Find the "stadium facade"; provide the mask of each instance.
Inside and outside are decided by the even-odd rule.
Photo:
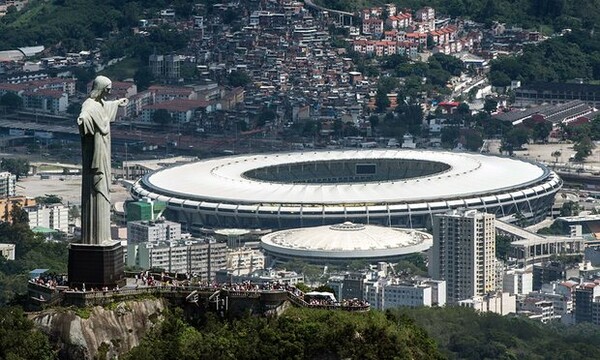
[[[562,181],[555,173],[542,164],[505,157],[478,154],[437,151],[390,149],[371,149],[367,150],[341,150],[233,156],[206,160],[172,167],[146,175],[132,186],[131,193],[135,199],[147,198],[167,202],[167,217],[182,224],[191,232],[203,228],[259,228],[284,229],[337,224],[349,221],[356,223],[415,228],[431,227],[433,215],[457,208],[471,208],[495,214],[499,218],[520,212],[529,220],[538,221],[549,215],[556,194],[562,186]]]

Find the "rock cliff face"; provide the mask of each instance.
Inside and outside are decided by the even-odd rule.
[[[33,321],[40,329],[48,334],[61,350],[59,354],[61,359],[77,360],[84,359],[110,359],[117,358],[137,345],[150,328],[162,320],[161,314],[167,305],[163,299],[148,299],[146,300],[119,302],[107,307],[97,307],[73,310],[61,308],[45,310],[33,317]]]

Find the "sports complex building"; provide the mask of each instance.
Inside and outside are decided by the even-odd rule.
[[[467,207],[492,213],[499,217],[520,213],[536,222],[549,214],[555,195],[563,185],[561,179],[544,165],[512,158],[477,154],[422,150],[380,149],[299,152],[235,156],[205,160],[164,169],[147,175],[133,185],[131,192],[135,199],[146,198],[167,202],[167,218],[182,223],[188,231],[195,232],[202,228],[260,228],[283,229],[337,224],[345,222],[414,228],[430,227],[433,215],[450,209]]]
[[[423,252],[429,249],[433,243],[432,236],[424,232],[413,230],[371,225],[356,224],[349,222],[341,224],[281,230],[263,236],[261,240],[261,248],[271,257],[279,261],[298,260],[314,263],[348,263],[354,260],[366,261],[370,263],[382,262],[396,262],[404,256],[409,254]]]

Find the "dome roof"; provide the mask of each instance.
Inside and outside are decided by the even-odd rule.
[[[264,236],[261,240],[261,246],[269,252],[287,256],[295,256],[307,258],[331,258],[340,259],[393,257],[426,250],[432,246],[432,236],[420,231],[379,226],[358,224],[346,222],[341,224],[308,228],[302,228],[279,231]]]

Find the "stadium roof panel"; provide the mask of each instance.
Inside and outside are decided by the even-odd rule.
[[[237,156],[213,159],[176,166],[153,173],[143,179],[144,187],[156,193],[168,196],[180,196],[190,199],[241,204],[353,204],[400,203],[424,200],[461,198],[468,196],[482,196],[530,185],[545,178],[549,172],[544,166],[510,158],[468,153],[457,153],[437,151],[386,149],[317,151],[313,152]],[[244,175],[249,171],[265,167],[317,162],[373,160],[379,159],[412,160],[444,163],[451,167],[447,170],[426,176],[397,180],[370,182],[322,183],[304,183],[298,184],[257,180]]]

